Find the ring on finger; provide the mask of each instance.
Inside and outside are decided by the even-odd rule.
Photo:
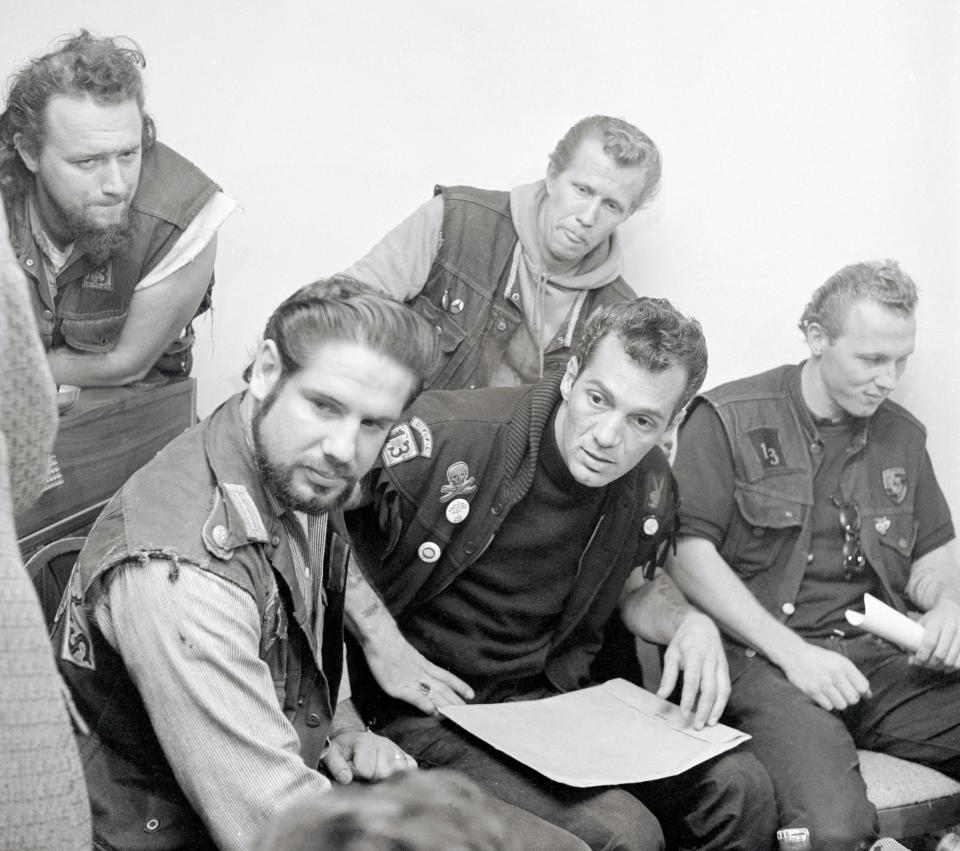
[[[417,684],[418,691],[425,696],[429,695],[431,688],[429,684],[423,681],[419,681]]]

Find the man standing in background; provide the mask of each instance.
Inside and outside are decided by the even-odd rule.
[[[653,197],[660,185],[661,161],[657,147],[647,135],[622,119],[595,115],[579,121],[567,131],[550,156],[546,179],[505,192],[463,187],[436,187],[435,196],[392,231],[346,273],[407,302],[437,329],[444,359],[426,386],[453,389],[530,383],[542,378],[550,365],[564,366],[585,319],[597,307],[632,299],[635,295],[621,277],[621,249],[616,228]]]

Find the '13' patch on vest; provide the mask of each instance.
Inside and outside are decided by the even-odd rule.
[[[384,464],[389,467],[410,459],[416,457],[419,453],[411,428],[408,424],[402,423],[392,429],[382,451],[381,456]]]
[[[85,289],[90,289],[106,291],[113,291],[113,286],[111,268],[110,263],[96,268],[87,273],[83,278],[82,287]]]
[[[778,430],[771,428],[759,428],[748,431],[747,436],[761,465],[764,469],[777,468],[784,466],[783,453],[780,442]]]

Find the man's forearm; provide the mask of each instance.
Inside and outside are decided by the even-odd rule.
[[[623,623],[632,634],[654,643],[664,645],[668,644],[685,618],[698,610],[692,606],[671,578],[666,574],[659,572],[652,581],[640,582],[632,576],[621,597],[620,610]]]
[[[912,566],[909,580],[906,591],[909,597],[921,612],[931,611],[942,599],[949,599],[960,604],[960,547],[955,538],[919,559]]]
[[[757,600],[718,553],[715,546],[706,539],[690,536],[679,539],[676,555],[668,559],[667,569],[685,595],[717,621],[723,630],[737,639],[754,648],[780,667],[803,641],[796,633],[776,620]]]
[[[348,567],[347,588],[345,604],[345,616],[348,629],[363,647],[373,644],[383,645],[400,634],[394,619],[377,593],[363,575],[358,563],[351,555]]]

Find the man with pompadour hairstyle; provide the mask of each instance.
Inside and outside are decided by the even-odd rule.
[[[725,720],[753,736],[748,746],[766,766],[777,792],[782,827],[808,828],[817,851],[865,848],[877,837],[877,815],[860,774],[856,748],[880,751],[929,765],[960,779],[960,564],[951,516],[927,453],[925,428],[891,398],[915,346],[917,287],[895,261],[879,260],[845,266],[815,291],[799,323],[810,352],[809,359],[716,387],[697,399],[681,429],[674,471],[683,494],[677,552],[668,568],[682,590],[725,628],[732,689]],[[910,652],[863,631],[845,613],[863,613],[867,594],[919,619],[923,639]]]
[[[465,187],[436,187],[432,198],[380,241],[366,256],[348,269],[346,273],[409,303],[437,329],[444,357],[427,386],[438,389],[512,385],[539,380],[551,366],[564,364],[585,320],[596,307],[626,301],[635,295],[621,277],[621,248],[616,229],[655,195],[660,185],[661,159],[655,143],[636,127],[620,118],[597,115],[578,120],[565,134],[550,155],[546,179],[505,192]]]
[[[404,638],[391,641],[386,651],[397,654],[408,644],[442,668],[422,673],[417,685],[427,712],[457,701],[448,677],[456,677],[463,696],[481,703],[540,699],[591,685],[605,631],[622,606],[629,632],[667,646],[661,696],[669,696],[683,671],[681,710],[696,730],[717,722],[727,698],[728,682],[719,633],[710,619],[687,604],[668,577],[654,573],[673,536],[677,496],[669,465],[659,443],[704,380],[708,356],[701,328],[665,300],[642,298],[597,309],[590,317],[567,365],[532,385],[424,392],[405,412],[365,484],[370,503],[351,513],[361,566],[381,599],[357,596],[349,617],[389,620]],[[754,756],[734,751],[677,776],[642,784],[582,789],[553,782],[481,742],[438,714],[422,714],[362,678],[362,665],[356,665],[354,697],[365,720],[427,766],[462,770],[487,792],[575,834],[596,850],[643,851],[664,848],[757,851],[773,838],[775,806],[768,778]],[[628,657],[616,661],[624,672],[633,663]]]

